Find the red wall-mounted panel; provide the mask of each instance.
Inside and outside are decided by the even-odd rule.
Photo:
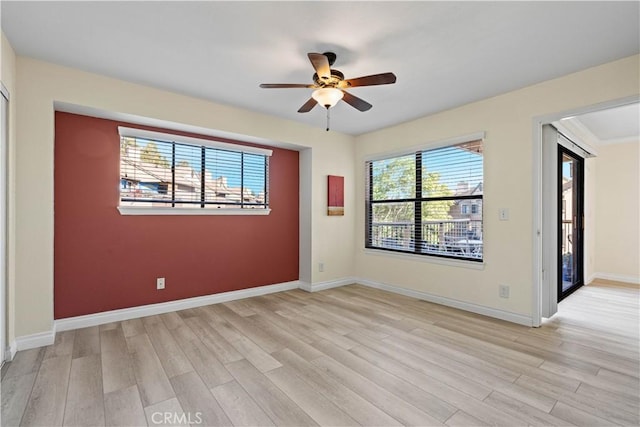
[[[340,176],[336,176],[328,175],[328,205],[327,214],[331,216],[344,216],[344,177]]]
[[[136,127],[173,133],[177,132],[73,114],[57,112],[55,116],[54,227],[54,315],[57,319],[291,281],[298,279],[299,213],[298,152],[271,147],[269,182],[271,214],[266,216],[122,216],[117,209],[119,198],[119,141],[118,126]],[[166,290],[156,290],[156,277],[166,277]],[[179,133],[206,139],[206,136]]]

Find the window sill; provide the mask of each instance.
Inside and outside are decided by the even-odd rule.
[[[408,253],[395,252],[384,250],[380,250],[369,248],[365,248],[363,252],[367,255],[384,256],[401,259],[406,259],[434,264],[445,265],[455,267],[477,270],[484,270],[485,261],[470,261],[466,260],[424,255],[419,255]]]
[[[121,215],[145,215],[149,216],[156,215],[226,215],[256,215],[260,216],[269,215],[272,209],[254,209],[224,208],[217,209],[209,208],[183,208],[161,207],[122,206],[118,206],[117,208]]]

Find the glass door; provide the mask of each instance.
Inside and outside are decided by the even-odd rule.
[[[583,210],[584,204],[584,159],[559,144],[558,153],[558,223],[559,227],[558,252],[559,257],[558,264],[558,301],[560,301],[583,285],[583,242],[584,220]]]

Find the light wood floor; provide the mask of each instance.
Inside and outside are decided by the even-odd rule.
[[[528,328],[357,285],[310,294],[298,290],[61,333],[53,346],[19,352],[2,373],[2,425],[149,425],[190,421],[197,425],[445,425],[565,425],[594,426],[639,424],[639,375],[638,288],[602,284],[586,286],[561,304],[560,313],[538,329]]]

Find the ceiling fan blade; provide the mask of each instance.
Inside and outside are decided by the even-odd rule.
[[[342,100],[348,103],[348,104],[362,112],[367,111],[372,108],[372,105],[365,101],[343,90],[344,96]]]
[[[317,87],[315,85],[305,84],[260,84],[260,88],[313,88]]]
[[[389,72],[390,73],[384,73],[366,76],[350,79],[344,80],[339,83],[339,88],[346,88],[362,86],[383,85],[388,84],[392,84],[396,82],[396,77],[393,73]]]
[[[322,79],[329,79],[331,75],[330,70],[330,66],[328,58],[324,54],[316,53],[308,53],[308,56],[318,76]]]
[[[314,98],[310,98],[306,103],[302,105],[298,111],[300,113],[304,113],[308,112],[312,109],[314,108],[317,103],[317,102]]]

